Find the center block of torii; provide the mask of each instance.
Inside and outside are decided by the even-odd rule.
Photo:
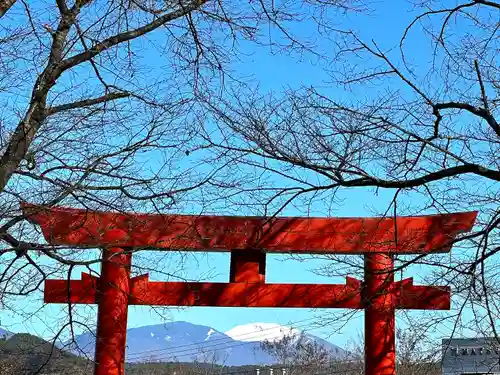
[[[98,304],[98,314],[95,375],[120,375],[124,373],[127,314],[129,305],[250,307],[307,308],[336,308],[365,309],[365,375],[395,375],[395,309],[437,309],[446,310],[450,308],[450,289],[445,286],[414,286],[412,278],[394,282],[393,254],[412,254],[450,251],[453,241],[459,233],[471,230],[476,216],[475,212],[413,217],[381,218],[278,218],[134,214],[110,213],[62,208],[47,208],[25,204],[23,208],[26,215],[32,222],[41,226],[45,238],[50,244],[104,248],[100,278],[83,272],[81,280],[45,280],[44,301],[49,303]],[[148,274],[131,277],[132,249],[196,250],[232,252],[228,283],[150,281]],[[265,282],[266,253],[330,254],[335,253],[365,255],[364,281],[347,276],[345,284],[269,284]]]

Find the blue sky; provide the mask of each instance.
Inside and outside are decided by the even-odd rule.
[[[312,328],[316,316],[323,316],[327,311],[313,311],[306,309],[233,309],[211,308],[169,309],[159,310],[147,307],[129,307],[129,327],[163,323],[167,319],[188,321],[193,323],[211,326],[220,331],[225,331],[237,325],[255,322],[270,322],[284,324],[300,321],[297,328],[306,329],[323,337],[328,337],[332,331],[332,326],[321,328]],[[348,98],[359,94],[359,90],[348,93],[341,88],[327,84],[328,78],[323,69],[306,56],[300,62],[293,56],[279,56],[270,54],[267,49],[251,47],[249,56],[244,57],[242,62],[234,65],[238,73],[252,77],[251,81],[259,82],[263,94],[270,90],[279,91],[286,87],[298,88],[302,85],[314,85],[321,86],[324,92],[340,97]],[[403,6],[409,7],[406,2],[393,0],[375,3],[375,12],[369,15],[359,14],[343,18],[342,26],[360,30],[361,35],[369,39],[375,39],[384,48],[397,46],[401,34],[412,17]],[[26,321],[19,315],[15,316],[6,311],[0,312],[0,325],[16,332],[28,331],[49,338],[57,330],[60,306],[43,306],[42,296],[38,295],[28,301],[20,301],[18,306],[33,311],[41,309],[34,318]],[[271,255],[268,259],[267,282],[343,283],[342,278],[334,279],[314,274],[311,270],[321,265],[321,261],[298,262]],[[378,195],[366,190],[353,190],[343,195],[344,203],[336,207],[332,215],[348,217],[371,216],[372,212],[384,210],[392,197],[389,191],[380,191]],[[211,254],[198,257],[199,263],[191,259],[186,266],[185,275],[195,279],[205,272],[209,272],[211,281],[226,281],[228,276],[229,263],[227,254]],[[340,345],[345,345],[351,340],[355,340],[363,332],[362,313],[333,335],[328,340]],[[315,32],[306,21],[297,32],[307,34]],[[412,35],[408,42],[419,46],[421,52],[423,41]],[[76,310],[89,315],[91,321],[95,316],[91,309],[80,307]],[[320,216],[325,214],[325,208],[315,206],[312,214]],[[417,53],[413,63],[427,63]],[[301,213],[291,208],[286,211],[286,215],[296,215]],[[426,273],[419,270],[415,275],[421,277]],[[415,197],[409,197],[407,203],[418,204],[418,201],[408,202]],[[79,273],[75,271],[74,278],[79,278]],[[435,337],[446,335],[438,332]],[[410,276],[411,270],[405,276]],[[154,279],[161,280],[161,276]]]

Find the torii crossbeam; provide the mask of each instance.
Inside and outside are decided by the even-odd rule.
[[[457,234],[471,230],[477,213],[470,212],[413,217],[381,218],[302,218],[296,217],[278,218],[215,216],[159,215],[112,213],[65,208],[53,208],[24,204],[22,209],[30,221],[41,226],[46,241],[51,244],[103,248],[103,261],[99,278],[83,273],[81,280],[46,280],[44,296],[45,303],[77,303],[98,305],[97,337],[95,355],[95,375],[124,375],[127,311],[129,305],[258,307],[319,308],[352,308],[365,310],[365,375],[395,375],[395,309],[450,309],[450,291],[448,287],[413,285],[412,278],[394,282],[392,254],[399,253],[407,254],[449,252]],[[147,274],[130,278],[132,254],[130,250],[138,248],[146,249],[191,251],[195,250],[231,252],[229,283],[150,282]],[[345,284],[265,284],[265,271],[266,253],[323,253],[364,254],[365,260],[364,282],[347,276]]]

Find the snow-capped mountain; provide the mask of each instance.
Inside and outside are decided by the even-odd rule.
[[[239,325],[224,333],[235,340],[247,342],[256,342],[260,344],[265,341],[272,342],[276,342],[281,340],[285,337],[292,338],[291,342],[297,342],[299,339],[304,344],[315,342],[326,349],[332,352],[332,355],[337,356],[341,356],[346,353],[337,346],[323,339],[292,327],[271,323],[249,323],[251,324]]]
[[[261,349],[261,342],[265,340],[274,341],[291,334],[302,339],[316,341],[330,350],[335,355],[340,355],[344,352],[333,344],[312,335],[304,334],[297,330],[275,324],[265,323],[256,323],[235,327],[227,332],[223,333],[211,327],[182,322],[172,322],[159,325],[154,325],[128,329],[127,334],[127,344],[126,361],[131,362],[169,361],[188,362],[203,362],[223,364],[231,366],[269,364],[274,362],[273,358]],[[70,351],[76,354],[88,356],[93,359],[95,343],[95,334],[86,333],[76,337],[76,344],[69,345]]]

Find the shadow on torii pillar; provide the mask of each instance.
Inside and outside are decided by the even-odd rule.
[[[41,226],[46,241],[50,244],[103,248],[103,259],[100,278],[83,273],[81,280],[46,280],[44,298],[46,303],[98,304],[97,336],[95,354],[95,375],[124,375],[127,316],[128,305],[312,308],[348,308],[365,310],[365,375],[395,375],[395,309],[437,309],[446,310],[450,308],[450,288],[443,286],[414,286],[411,278],[394,282],[394,266],[392,254],[419,254],[450,251],[457,234],[472,230],[477,213],[469,212],[412,217],[370,218],[331,218],[204,216],[112,213],[66,208],[49,208],[23,203],[23,212],[31,222]],[[230,283],[150,282],[147,274],[131,278],[130,273],[133,249],[142,249],[231,252]],[[345,284],[265,284],[266,253],[333,254],[365,254],[364,282],[347,276]]]

